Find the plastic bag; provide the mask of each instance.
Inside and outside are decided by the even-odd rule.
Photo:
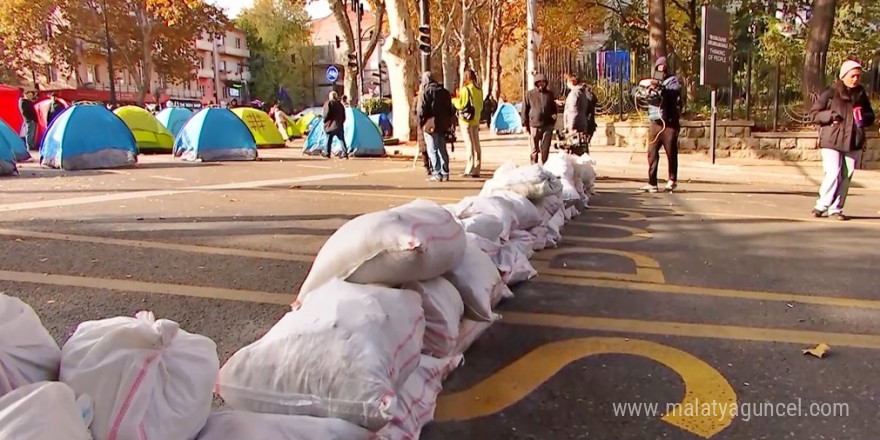
[[[376,434],[380,440],[415,440],[419,438],[422,428],[433,420],[437,397],[442,389],[442,381],[457,367],[463,362],[463,355],[458,355],[438,359],[422,355],[419,367],[409,378],[400,393],[400,398],[394,412],[394,417],[391,423]]]
[[[19,387],[42,381],[57,380],[61,355],[61,351],[58,345],[42,324],[40,319],[30,306],[17,298],[0,294],[0,397]]]
[[[60,379],[72,387],[77,394],[87,394],[94,399],[94,420],[91,428],[96,440],[154,439],[192,439],[203,427],[210,413],[213,396],[212,390],[219,366],[216,344],[208,338],[183,331],[176,322],[164,319],[156,320],[151,312],[139,312],[134,318],[120,317],[96,321],[83,322],[63,346]]]
[[[430,280],[406,283],[401,288],[418,292],[421,296],[425,319],[425,329],[422,352],[430,354],[436,357],[445,357],[453,354],[458,337],[459,325],[464,312],[464,306],[461,296],[454,286],[442,276]]]
[[[88,428],[91,421],[92,413],[91,400],[86,396],[76,400],[73,390],[65,383],[44,381],[22,386],[0,398],[0,440],[93,440]]]
[[[206,425],[199,435],[198,440],[369,440],[374,438],[374,433],[345,421],[339,419],[302,416],[254,413],[243,411],[226,410],[211,414]]]
[[[465,316],[475,320],[490,321],[497,319],[498,315],[492,313],[492,302],[503,297],[510,297],[514,295],[503,281],[495,264],[489,256],[485,253],[474,243],[468,243],[465,254],[456,268],[443,276],[450,281],[460,293],[465,307]]]
[[[505,198],[493,196],[484,196],[474,197],[473,196],[462,199],[457,205],[456,210],[458,218],[465,219],[483,214],[487,214],[493,216],[499,220],[503,226],[499,236],[501,240],[507,240],[511,232],[518,227],[518,222],[514,204]],[[494,239],[490,236],[484,236],[492,241]]]
[[[321,248],[300,290],[296,303],[301,303],[309,293],[330,280],[336,278],[359,284],[399,285],[407,282],[434,278],[452,269],[457,264],[464,252],[466,241],[463,229],[449,212],[433,201],[419,199],[407,204],[384,211],[365,214],[348,222],[337,230]]]
[[[289,312],[260,339],[236,352],[220,370],[217,391],[231,408],[254,412],[339,418],[374,431],[380,429],[391,420],[397,392],[417,366],[425,329],[421,296],[416,292],[373,285],[354,284],[336,279],[324,284],[304,301],[299,309]]]

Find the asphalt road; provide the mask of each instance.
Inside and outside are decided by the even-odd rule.
[[[674,194],[636,194],[639,182],[611,176],[600,181],[593,208],[565,228],[561,249],[535,254],[539,277],[514,289],[517,296],[499,307],[504,318],[488,330],[466,354],[466,363],[447,380],[437,413],[438,421],[425,428],[422,439],[515,439],[877,439],[878,389],[880,382],[880,302],[876,298],[880,222],[875,191],[857,188],[849,200],[850,223],[808,217],[815,188],[790,185],[687,182]],[[149,310],[217,341],[222,362],[238,348],[257,339],[282,316],[326,237],[351,217],[423,197],[448,203],[478,192],[482,181],[458,178],[448,183],[431,183],[407,161],[380,160],[327,161],[301,158],[286,151],[273,151],[262,162],[183,166],[152,157],[138,168],[105,172],[65,173],[26,166],[20,178],[0,179],[0,290],[29,302],[61,344],[80,322]],[[659,413],[621,414],[614,406],[629,403],[657,403]],[[824,359],[803,355],[801,350],[822,342],[832,347]],[[686,414],[687,403],[695,407],[715,403],[712,414]],[[738,417],[722,415],[721,404],[741,407]],[[667,404],[682,403],[680,416],[665,416]],[[796,404],[801,415],[776,414]],[[813,409],[847,414],[810,416]]]

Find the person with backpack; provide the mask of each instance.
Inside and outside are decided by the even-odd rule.
[[[419,126],[423,133],[432,169],[432,176],[427,180],[434,181],[449,181],[449,158],[445,143],[447,133],[452,126],[455,116],[451,95],[443,86],[435,81],[431,72],[426,70],[422,77],[423,90],[418,107],[418,114]]]
[[[468,68],[463,75],[463,84],[456,97],[452,102],[456,110],[468,158],[462,177],[480,177],[481,167],[481,150],[479,137],[480,119],[483,103],[483,93],[475,84],[475,73]]]
[[[843,212],[852,176],[866,144],[865,128],[875,124],[875,115],[866,91],[859,83],[862,72],[862,65],[856,60],[846,60],[841,65],[838,81],[821,94],[811,107],[810,114],[812,121],[820,126],[818,144],[823,162],[824,178],[819,190],[819,197],[812,211],[813,217],[820,217],[827,213],[829,218],[844,221],[849,219]]]
[[[344,129],[344,124],[346,120],[346,110],[343,104],[339,100],[338,92],[332,91],[328,94],[328,99],[323,108],[323,116],[324,130],[327,135],[327,141],[326,150],[323,156],[328,159],[332,154],[332,145],[334,138],[338,138],[342,146],[342,157],[348,159],[348,149],[345,142]]]
[[[666,58],[660,56],[655,62],[654,72],[651,79],[647,80],[650,99],[648,107],[648,114],[651,121],[649,129],[648,159],[649,167],[648,185],[639,188],[643,192],[658,193],[658,181],[659,153],[661,146],[666,152],[668,163],[668,177],[665,187],[665,191],[672,191],[677,187],[678,161],[678,141],[680,129],[680,120],[682,105],[681,92],[682,88],[680,79],[669,71]]]

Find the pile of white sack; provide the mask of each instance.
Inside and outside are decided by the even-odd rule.
[[[444,379],[463,362],[463,353],[499,318],[495,306],[514,295],[509,287],[538,275],[528,259],[537,251],[559,244],[562,225],[587,207],[595,182],[592,158],[554,153],[544,167],[503,164],[478,195],[444,207],[422,198],[395,208],[356,217],[337,230],[321,248],[292,308],[263,337],[233,354],[221,369],[215,344],[208,338],[183,331],[177,323],[141,311],[134,318],[122,317],[82,323],[60,350],[31,308],[16,298],[0,295],[0,440],[84,439],[109,440],[175,439],[186,440],[356,440],[361,439],[416,440],[433,415]],[[224,400],[228,408],[211,413],[214,392]]]

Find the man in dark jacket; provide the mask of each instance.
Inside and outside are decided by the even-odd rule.
[[[526,129],[530,136],[531,152],[531,164],[538,163],[542,165],[548,160],[551,140],[557,117],[557,106],[553,94],[547,89],[548,82],[544,74],[536,74],[534,82],[535,88],[528,92],[524,101],[523,112],[522,116]]]
[[[324,130],[327,135],[327,145],[324,157],[330,158],[332,154],[331,148],[334,138],[338,138],[342,146],[341,156],[348,159],[348,149],[344,137],[344,124],[346,120],[346,110],[343,104],[339,100],[338,93],[332,90],[329,95],[328,99],[323,108],[323,118]]]
[[[649,87],[653,100],[649,105],[648,112],[651,123],[649,130],[648,160],[649,168],[648,185],[642,187],[641,191],[654,193],[658,192],[658,179],[659,153],[661,146],[666,152],[668,163],[668,179],[664,189],[671,191],[677,187],[678,155],[678,142],[682,101],[681,96],[681,82],[679,78],[669,72],[666,57],[659,57],[655,62],[654,72]]]
[[[33,151],[38,149],[36,145],[37,115],[33,101],[25,93],[24,89],[19,88],[19,95],[20,93],[19,105],[20,113],[24,121],[24,131],[22,132],[22,136],[28,149]]]
[[[423,72],[422,81],[424,87],[418,107],[418,114],[419,126],[423,133],[432,169],[432,175],[428,180],[435,181],[449,181],[449,159],[445,143],[447,133],[452,126],[455,116],[451,95],[443,86],[435,81],[431,72]]]
[[[58,100],[57,96],[53,93],[49,96],[51,101],[47,115],[47,126],[51,124],[54,120],[62,111],[66,109],[66,105]]]

